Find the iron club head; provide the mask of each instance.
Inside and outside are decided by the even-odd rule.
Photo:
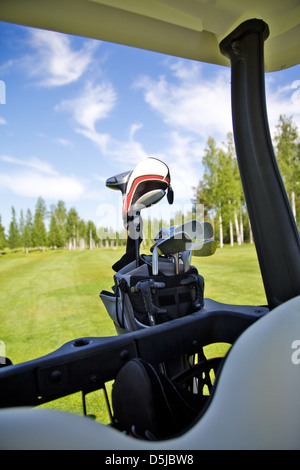
[[[215,253],[217,246],[216,241],[212,239],[208,240],[206,240],[202,242],[198,243],[194,243],[191,248],[192,257],[193,256],[200,257],[204,257],[213,255]]]
[[[195,219],[192,219],[178,226],[174,226],[170,228],[170,234],[181,232],[183,231],[189,235],[192,240],[200,240],[211,239],[213,236],[213,227],[211,223],[207,221],[199,221]]]
[[[189,268],[191,261],[191,257],[193,256],[200,257],[204,257],[213,255],[215,253],[217,246],[215,240],[211,239],[209,240],[205,240],[201,242],[191,244],[189,249],[181,253],[180,252],[180,257],[183,263],[184,268],[184,272],[187,272]]]

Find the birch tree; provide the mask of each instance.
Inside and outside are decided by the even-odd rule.
[[[20,240],[20,236],[18,226],[16,215],[16,212],[13,206],[12,208],[12,219],[9,228],[8,240],[8,244],[9,248],[14,249],[16,249],[19,245]]]
[[[28,253],[30,247],[33,246],[33,221],[32,214],[30,210],[31,209],[27,209],[25,221],[24,234],[24,245],[26,253]]]
[[[243,217],[244,201],[243,194],[233,142],[233,137],[230,132],[227,136],[227,142],[223,144],[223,148],[218,148],[214,139],[209,137],[202,162],[204,167],[204,173],[203,178],[194,190],[195,194],[194,203],[196,202],[204,204],[206,210],[205,214],[212,218],[216,217],[219,231],[219,237],[220,247],[223,247],[225,234],[228,229],[230,244],[234,245],[234,230],[235,228],[238,245],[243,243],[244,238]]]
[[[76,249],[78,236],[77,227],[79,219],[78,214],[75,208],[71,208],[68,213],[67,215],[66,226],[66,230],[68,242],[69,249]]]
[[[47,237],[45,223],[44,221],[46,216],[46,205],[43,199],[39,197],[36,204],[33,227],[33,245],[36,247],[45,248],[47,241]]]
[[[278,125],[276,126],[277,132],[275,136],[275,141],[276,157],[290,202],[295,219],[297,219],[297,206],[300,202],[300,146],[297,126],[294,125],[292,121],[292,117],[287,117],[284,115],[280,115]]]

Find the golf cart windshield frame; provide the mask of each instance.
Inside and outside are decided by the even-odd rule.
[[[265,102],[263,44],[268,34],[268,26],[262,20],[251,20],[242,24],[220,44],[221,51],[230,58],[232,67],[232,109],[237,158],[266,293],[270,309],[283,302],[300,294],[300,244],[298,232],[276,162],[269,132]],[[87,392],[101,388],[106,381],[114,379],[119,369],[132,357],[140,357],[152,363],[166,360],[176,353],[193,353],[206,344],[221,341],[233,344],[240,334],[268,310],[251,307],[244,309],[237,306],[215,303],[205,310],[155,327],[109,338],[87,338],[71,341],[52,354],[26,363],[8,366],[0,369],[0,407],[40,404],[81,390]]]

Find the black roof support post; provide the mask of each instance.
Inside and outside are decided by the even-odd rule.
[[[300,294],[300,243],[299,234],[277,164],[270,135],[266,106],[264,75],[264,42],[269,34],[269,29],[267,24],[261,20],[253,19],[243,23],[225,38],[220,44],[221,53],[229,58],[231,62],[231,84],[233,129],[238,163],[245,197],[267,299],[270,309]]]

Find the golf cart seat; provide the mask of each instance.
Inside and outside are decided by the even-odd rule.
[[[220,376],[209,404],[193,425],[175,438],[158,442],[144,441],[127,436],[112,428],[97,423],[86,418],[56,411],[41,409],[34,410],[23,408],[6,409],[0,412],[0,449],[86,449],[125,450],[228,449],[300,449],[300,412],[299,401],[300,379],[300,295],[279,306],[250,326],[233,345],[224,363]]]

